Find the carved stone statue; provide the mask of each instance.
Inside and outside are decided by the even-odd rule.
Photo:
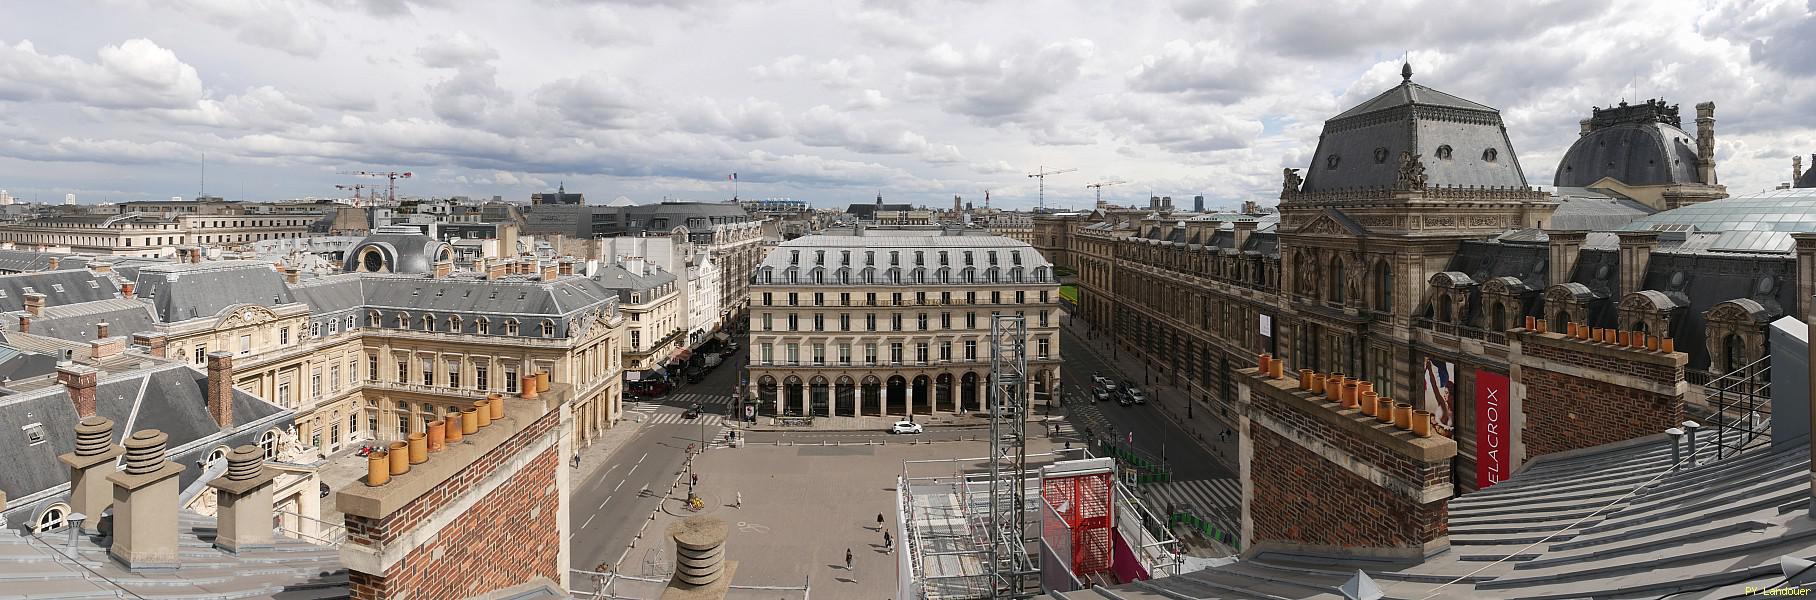
[[[1304,179],[1298,173],[1299,169],[1295,168],[1285,168],[1283,176],[1284,180],[1283,189],[1283,194],[1289,194],[1298,192]]]
[[[1409,152],[1403,151],[1400,156],[1397,186],[1402,189],[1421,189],[1425,187],[1427,180],[1425,169],[1419,157]]]

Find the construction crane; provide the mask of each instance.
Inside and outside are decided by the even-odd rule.
[[[342,190],[349,190],[353,192],[354,206],[360,205],[362,199],[360,195],[361,191],[372,186],[365,184],[359,184],[343,185],[337,184],[335,187]]]
[[[1129,183],[1124,180],[1107,180],[1089,184],[1085,187],[1095,189],[1096,195],[1096,208],[1102,209],[1104,206],[1101,196],[1101,191],[1103,187]]]
[[[351,172],[342,172],[341,174],[371,177],[384,178],[388,180],[387,187],[387,198],[388,202],[395,203],[395,187],[397,179],[407,179],[412,177],[412,172],[394,172],[355,171]]]
[[[1037,178],[1039,181],[1039,205],[1040,209],[1044,210],[1044,177],[1051,175],[1055,175],[1077,171],[1077,168],[1071,168],[1052,171],[1046,170],[1043,164],[1037,172],[1028,174],[1029,178]]]

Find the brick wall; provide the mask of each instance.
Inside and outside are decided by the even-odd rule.
[[[556,470],[563,466],[556,446],[544,450],[524,469],[480,500],[472,510],[442,528],[433,539],[417,548],[381,576],[357,572],[349,573],[353,597],[362,600],[401,598],[416,600],[467,598],[519,584],[540,576],[558,582],[562,576],[559,560],[561,530],[557,523],[561,500],[555,484]]]
[[[1551,453],[1584,448],[1660,433],[1683,422],[1683,396],[1670,396],[1526,366],[1522,373],[1522,382],[1526,390],[1523,406],[1525,422],[1521,435],[1527,459]]]
[[[1316,546],[1378,548],[1416,548],[1447,534],[1447,499],[1419,505],[1403,495],[1391,492],[1335,464],[1257,423],[1251,422],[1248,430],[1253,440],[1253,454],[1250,472],[1254,494],[1249,506],[1253,527],[1252,542],[1280,542]]]
[[[1264,394],[1253,394],[1250,409],[1291,428],[1295,433],[1309,440],[1315,440],[1340,451],[1386,473],[1403,482],[1424,486],[1443,484],[1450,482],[1449,461],[1435,464],[1423,462],[1329,425],[1325,421],[1289,407],[1279,400]]]
[[[540,452],[523,468],[436,532],[431,540],[415,548],[381,575],[354,571],[349,574],[354,598],[362,600],[431,600],[464,598],[527,582],[538,575],[560,582],[564,566],[558,560],[562,545],[559,517],[561,501],[557,477],[564,461],[557,443]],[[552,410],[451,478],[382,519],[346,515],[347,543],[382,548],[413,533],[424,521],[466,496],[508,463],[560,427],[562,410]]]
[[[1593,369],[1607,373],[1632,377],[1664,385],[1673,385],[1684,379],[1685,367],[1683,363],[1673,365],[1644,359],[1670,355],[1626,349],[1580,341],[1541,339],[1529,335],[1523,338],[1522,353],[1527,356]]]

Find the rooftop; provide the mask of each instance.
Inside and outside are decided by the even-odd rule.
[[[1620,229],[1630,231],[1640,231],[1678,226],[1688,226],[1702,232],[1759,231],[1800,232],[1816,232],[1816,188],[1791,188],[1774,190],[1699,203],[1650,215],[1636,220]]]

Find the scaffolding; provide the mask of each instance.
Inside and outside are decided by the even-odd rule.
[[[1039,568],[1029,550],[1026,435],[1027,395],[1027,328],[1025,317],[994,315],[991,322],[991,365],[989,394],[991,454],[989,465],[989,507],[980,514],[984,521],[974,530],[988,537],[979,541],[988,548],[986,568],[992,584],[992,599],[1031,597],[1039,593],[1038,576]]]

